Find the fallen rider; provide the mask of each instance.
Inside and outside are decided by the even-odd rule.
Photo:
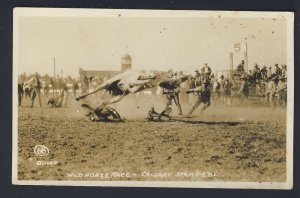
[[[94,122],[99,121],[109,122],[110,121],[124,121],[116,110],[110,107],[106,106],[100,106],[95,109],[86,104],[81,104],[82,107],[87,109],[87,113],[85,115],[88,119]]]
[[[154,107],[151,107],[150,111],[149,111],[146,119],[149,121],[168,121],[170,120],[170,116],[169,115],[171,111],[171,108],[166,110],[165,110],[161,113],[160,114],[155,111]]]

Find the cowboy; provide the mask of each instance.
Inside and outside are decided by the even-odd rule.
[[[224,91],[223,87],[224,87],[225,78],[223,74],[220,76],[220,78],[218,82],[220,83],[220,98],[223,103],[224,100]]]
[[[277,87],[278,98],[278,102],[279,102],[281,106],[286,106],[287,100],[287,85],[286,78],[282,77],[278,79],[280,80],[279,81]]]
[[[81,77],[81,90],[82,94],[88,93],[89,89],[89,80],[86,74],[83,74]]]
[[[268,81],[266,85],[265,92],[266,90],[265,97],[265,104],[269,103],[267,102],[269,101],[272,108],[274,108],[273,97],[275,96],[276,86],[275,81],[275,77],[270,77],[269,76]]]
[[[261,78],[262,76],[263,81],[266,81],[267,79],[267,74],[268,70],[267,72],[267,67],[264,65],[260,72]]]
[[[222,83],[224,82],[225,78],[223,74],[220,76],[219,82]]]
[[[244,65],[245,63],[243,59],[239,65],[238,65],[236,70],[239,71],[246,71],[244,69]]]
[[[272,72],[272,67],[270,66],[267,71],[267,80],[271,77],[273,73]]]
[[[42,106],[41,101],[40,88],[41,90],[41,84],[40,82],[38,73],[36,73],[24,83],[24,89],[28,89],[30,90],[31,106],[29,107],[33,107],[34,101],[36,96],[38,97],[38,101],[40,106]]]
[[[282,66],[281,73],[281,77],[283,78],[287,78],[287,65],[283,64]]]
[[[275,64],[275,68],[274,77],[276,84],[278,81],[278,79],[281,75],[281,70],[279,66],[277,65],[279,64]]]
[[[211,73],[212,72],[210,66],[209,68],[208,63],[205,63],[204,67],[201,69],[201,73],[204,74],[204,78],[209,78],[209,77]]]
[[[44,96],[46,98],[48,98],[49,94],[50,87],[49,84],[49,77],[47,76],[45,76],[42,81],[42,84]]]
[[[182,111],[181,106],[179,99],[179,90],[181,83],[182,83],[188,79],[188,76],[184,76],[178,79],[171,79],[167,81],[162,82],[158,85],[162,88],[163,88],[163,94],[166,95],[167,102],[166,105],[165,109],[162,111],[161,116],[163,116],[170,112],[170,109],[172,105],[172,101],[174,101],[175,105],[178,107],[179,115],[182,115]]]
[[[248,78],[244,75],[243,75],[239,78],[241,79],[241,83],[240,88],[238,93],[240,96],[240,100],[242,105],[243,103],[246,100],[244,99],[248,99],[249,93],[249,87]]]
[[[188,116],[190,116],[197,108],[202,102],[204,105],[201,110],[201,112],[202,112],[207,109],[210,105],[210,99],[211,93],[209,87],[210,82],[207,79],[203,81],[202,85],[197,87],[193,89],[188,89],[190,90],[186,91],[187,94],[192,93],[197,93],[198,97],[196,102],[190,111],[189,110]]]
[[[219,80],[215,79],[216,80],[212,81],[213,83],[212,87],[213,91],[213,104],[216,105],[217,105],[217,104],[221,98],[221,83],[217,81]]]
[[[196,69],[195,71],[194,80],[195,78],[194,82],[194,84],[195,82],[194,87],[197,87],[201,85],[201,75],[198,69]]]
[[[258,64],[256,62],[253,70],[253,77],[255,81],[255,82],[260,79],[260,72],[261,72]]]
[[[23,87],[23,83],[18,83],[18,103],[20,107],[21,105],[21,104],[24,93]]]
[[[228,80],[230,79],[226,78],[224,84],[223,83],[224,97],[224,103],[228,105],[231,105],[231,95],[232,83]]]
[[[61,89],[59,97],[60,98],[59,102],[60,106],[66,107],[67,105],[69,94],[68,88],[67,85],[66,80],[62,80]]]

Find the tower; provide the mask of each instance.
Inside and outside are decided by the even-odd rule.
[[[126,47],[126,51],[125,55],[122,56],[121,61],[121,71],[124,72],[128,70],[131,70],[132,68],[132,59],[130,55],[128,54],[127,53],[127,45]]]

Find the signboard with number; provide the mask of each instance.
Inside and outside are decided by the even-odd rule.
[[[231,45],[230,46],[230,52],[237,52],[235,53],[241,52],[245,52],[246,50],[246,44],[244,43],[235,43]]]

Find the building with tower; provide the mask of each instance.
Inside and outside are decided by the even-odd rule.
[[[118,74],[132,69],[132,59],[130,55],[126,53],[126,54],[121,57],[121,67],[119,71],[117,70],[84,70],[83,68],[79,68],[79,76],[81,76],[85,75],[89,78],[92,78],[97,77],[103,79],[108,79]]]

